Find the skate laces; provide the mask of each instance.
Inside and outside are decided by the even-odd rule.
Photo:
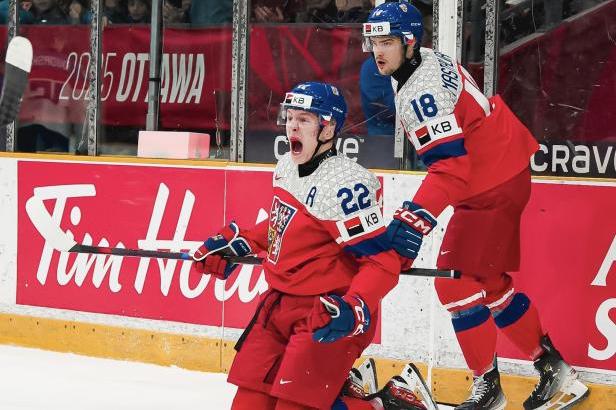
[[[546,357],[545,363],[540,363],[536,365],[536,369],[540,372],[539,382],[535,385],[534,389],[530,397],[539,398],[543,396],[547,386],[551,382],[554,375],[554,367],[559,365],[559,363],[551,363]]]
[[[483,376],[476,377],[473,382],[471,395],[467,401],[468,402],[479,403],[479,402],[489,390],[489,386],[487,382]]]

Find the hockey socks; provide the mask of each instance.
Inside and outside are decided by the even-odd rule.
[[[492,363],[496,346],[496,327],[490,313],[488,308],[482,305],[477,305],[470,308],[463,310],[451,312],[452,321],[457,338],[468,367],[473,371],[474,375],[478,376],[484,373],[492,367]]]
[[[496,325],[509,340],[514,344],[526,355],[532,360],[536,359],[543,351],[540,343],[543,333],[537,310],[526,295],[523,293],[515,293],[506,306],[492,307],[492,314]]]

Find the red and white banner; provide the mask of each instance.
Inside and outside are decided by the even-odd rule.
[[[361,34],[351,27],[319,31],[307,26],[284,26],[276,27],[254,27],[251,31],[251,44],[248,99],[251,110],[251,126],[260,129],[276,129],[274,118],[285,93],[297,83],[308,79],[336,82],[346,93],[351,123],[363,122],[358,84],[360,66],[367,56],[353,43]],[[222,129],[228,129],[230,116],[232,29],[228,26],[202,29],[165,29],[161,67],[161,126],[175,129],[214,129],[217,121]],[[91,62],[89,50],[89,26],[24,26],[21,31],[32,41],[35,52],[29,88],[25,95],[20,116],[20,122],[83,123],[88,95],[88,72]],[[114,25],[104,28],[102,44],[101,78],[102,122],[107,125],[144,126],[147,109],[150,33],[149,27]]]
[[[105,246],[178,251],[194,249],[208,236],[218,231],[230,219],[225,216],[225,192],[230,205],[226,211],[241,224],[254,224],[260,208],[268,209],[271,198],[271,172],[228,172],[223,169],[195,169],[70,163],[18,162],[18,201],[19,205],[18,234],[18,264],[17,303],[23,304],[217,326],[222,324],[222,301],[226,303],[225,326],[241,328],[246,324],[253,310],[250,306],[266,288],[260,267],[245,267],[226,282],[214,280],[208,275],[190,276],[190,262],[82,254],[61,254],[50,247],[37,232],[24,210],[25,202],[34,195],[43,200],[52,218],[64,231],[69,230],[79,243]]]
[[[534,183],[530,201],[523,215],[522,234],[522,258],[521,271],[514,274],[516,287],[528,294],[532,302],[538,307],[544,329],[558,342],[558,348],[574,365],[592,368],[616,370],[616,263],[616,222],[612,210],[616,209],[616,186],[578,185],[555,183]],[[499,356],[526,359],[511,345],[500,337]]]
[[[222,307],[224,301],[224,326],[241,328],[248,322],[260,293],[267,287],[260,267],[244,266],[225,283],[205,276],[189,276],[189,262],[153,260],[81,254],[60,254],[43,241],[24,210],[25,202],[34,194],[43,200],[49,213],[62,229],[73,233],[76,241],[86,244],[179,251],[191,249],[233,218],[242,226],[249,226],[267,217],[272,195],[271,169],[262,171],[227,168],[218,169],[23,161],[18,161],[18,250],[17,303],[21,304],[217,326],[222,324]],[[616,220],[608,211],[616,208],[616,191],[614,185],[586,185],[534,183],[531,199],[523,217],[522,268],[515,276],[517,288],[527,293],[539,308],[544,326],[558,343],[559,349],[576,366],[616,371],[616,299],[614,290],[616,251]],[[501,340],[498,351],[499,357],[522,358],[514,347]],[[411,303],[405,296],[394,303]]]
[[[506,101],[535,134],[554,140],[595,141],[615,136],[612,115],[616,56],[609,30],[596,30],[616,20],[616,2],[607,2],[600,7],[530,40],[501,51],[499,87]],[[276,130],[274,119],[286,91],[299,82],[309,80],[333,82],[343,90],[349,109],[348,125],[351,133],[366,134],[359,84],[361,64],[370,56],[361,50],[361,25],[317,27],[296,24],[266,25],[252,24],[251,29],[248,78],[248,130]],[[231,80],[232,27],[198,29],[164,29],[161,86],[161,123],[163,127],[175,129],[214,129],[216,118],[223,129],[229,129]],[[56,26],[24,25],[19,30],[33,42],[34,58],[29,89],[25,96],[20,115],[20,123],[82,123],[85,117],[88,82],[87,74],[91,63],[89,48],[90,27],[86,26]],[[144,126],[147,108],[146,100],[148,87],[150,31],[148,26],[109,25],[103,31],[101,73],[102,122],[107,125]],[[605,64],[579,66],[570,62],[573,55],[581,61],[599,61]],[[470,65],[476,78],[481,78],[481,64]],[[0,26],[0,38],[6,38],[6,30]]]

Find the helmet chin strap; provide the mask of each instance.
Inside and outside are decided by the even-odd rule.
[[[319,140],[324,127],[323,125],[319,125],[319,130],[317,134],[317,144],[310,159],[306,162],[308,162],[312,161],[315,157],[321,146],[328,143],[336,138],[336,134],[334,132],[334,134],[329,140],[323,141]]]
[[[336,155],[336,149],[334,144],[333,146],[321,153],[317,154],[318,151],[321,146],[335,140],[336,136],[334,133],[334,136],[328,140],[324,142],[320,141],[317,136],[317,146],[316,146],[313,154],[309,160],[304,163],[298,165],[298,172],[300,177],[304,177],[309,175],[313,173],[324,160],[332,156]]]

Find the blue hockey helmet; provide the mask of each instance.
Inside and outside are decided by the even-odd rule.
[[[336,122],[335,131],[337,134],[343,126],[347,112],[347,105],[340,89],[330,84],[318,82],[305,82],[297,85],[289,92],[286,93],[284,101],[281,105],[277,123],[280,125],[286,125],[286,109],[291,108],[298,109],[310,112],[318,115],[321,125],[327,125],[333,118]]]
[[[363,38],[364,36],[363,49],[366,52],[373,52],[370,37],[381,36],[396,36],[402,39],[402,45],[407,45],[414,40],[416,48],[420,45],[423,33],[422,13],[414,6],[407,2],[391,2],[384,3],[374,8],[369,15],[367,22],[363,24]]]

